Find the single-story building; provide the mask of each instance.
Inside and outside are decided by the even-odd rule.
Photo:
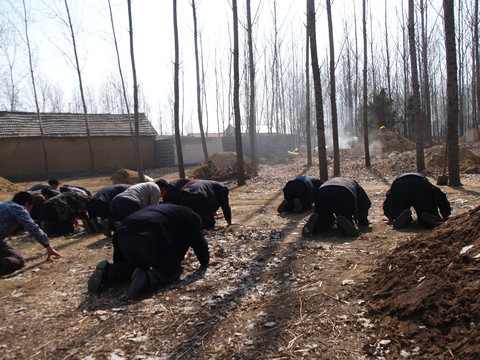
[[[2,111],[0,115],[0,176],[13,180],[22,180],[32,178],[42,178],[45,174],[45,164],[42,140],[38,117],[37,113],[21,112],[8,112]],[[41,113],[41,119],[47,154],[49,174],[54,175],[88,172],[90,168],[90,154],[84,114],[62,113]],[[136,164],[132,136],[134,129],[134,117],[126,114],[88,114],[88,121],[94,157],[95,171],[124,168],[136,169]],[[153,167],[154,163],[154,147],[155,139],[158,134],[144,114],[140,114],[139,121],[140,149],[144,168]]]

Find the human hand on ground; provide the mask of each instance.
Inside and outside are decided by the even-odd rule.
[[[64,256],[59,253],[50,245],[47,249],[47,261],[50,260],[50,259],[52,255],[58,257],[62,257]]]

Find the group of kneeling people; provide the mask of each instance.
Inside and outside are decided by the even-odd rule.
[[[357,181],[349,178],[337,177],[324,181],[307,176],[299,176],[288,181],[283,189],[284,199],[278,208],[278,212],[291,211],[298,213],[309,210],[314,203],[314,211],[302,229],[302,237],[308,237],[329,228],[336,222],[337,228],[346,235],[354,237],[359,235],[358,227],[369,226],[368,215],[371,204],[369,197]],[[386,198],[383,204],[383,212],[393,227],[399,229],[407,226],[413,222],[411,207],[413,207],[417,215],[417,223],[423,227],[431,229],[448,218],[451,213],[450,203],[441,189],[429,182],[426,176],[420,173],[403,173],[396,178],[386,194]]]
[[[89,293],[98,293],[104,284],[118,283],[131,280],[127,294],[127,299],[136,299],[146,293],[154,292],[166,284],[179,279],[181,272],[181,262],[191,246],[203,268],[221,262],[221,258],[211,258],[203,230],[214,226],[216,212],[220,207],[228,226],[232,223],[227,187],[218,181],[178,179],[169,183],[161,179],[155,182],[148,182],[131,185],[113,185],[102,188],[93,197],[87,189],[70,185],[57,194],[48,191],[57,191],[58,183],[41,184],[27,192],[20,192],[9,202],[0,203],[0,275],[8,274],[24,266],[26,261],[4,239],[20,228],[28,230],[47,250],[48,257],[61,255],[50,244],[47,234],[72,232],[76,218],[81,218],[86,232],[101,232],[110,237],[113,231],[113,263],[103,259],[96,267],[88,282]],[[368,226],[368,212],[372,204],[363,188],[353,179],[337,177],[324,181],[306,176],[299,176],[287,182],[283,189],[284,199],[278,208],[278,212],[291,211],[299,213],[308,210],[314,203],[314,211],[302,229],[302,236],[307,237],[329,228],[336,223],[339,230],[348,236],[358,236],[358,227]],[[450,205],[445,194],[421,173],[406,173],[397,177],[387,193],[383,206],[384,213],[395,228],[403,228],[413,221],[410,206],[414,208],[418,216],[418,224],[430,229],[447,218],[451,212]],[[38,190],[47,198],[34,210]]]
[[[98,264],[88,283],[88,290],[93,293],[98,292],[104,283],[116,283],[132,279],[127,295],[129,299],[135,299],[145,292],[156,290],[164,284],[178,279],[181,272],[181,262],[191,246],[203,268],[222,261],[218,258],[210,258],[208,246],[203,233],[203,228],[213,227],[215,223],[215,213],[221,207],[226,222],[231,225],[231,210],[228,198],[229,189],[219,182],[210,180],[199,180],[179,179],[169,183],[162,179],[155,182],[146,182],[133,185],[113,185],[102,188],[92,197],[85,188],[72,189],[56,194],[40,203],[35,204],[38,211],[33,211],[35,200],[48,191],[57,191],[58,183],[40,184],[29,190],[17,193],[11,201],[0,204],[0,275],[5,275],[23,267],[25,263],[23,257],[4,241],[6,237],[23,228],[30,232],[47,250],[48,258],[52,256],[63,256],[50,245],[48,235],[72,232],[77,218],[81,219],[86,232],[102,231],[106,235],[111,237],[112,227],[116,230],[113,235],[113,264],[105,260]]]

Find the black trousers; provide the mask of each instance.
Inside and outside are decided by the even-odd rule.
[[[129,280],[137,267],[144,269],[147,273],[150,287],[150,291],[155,291],[165,284],[176,280],[180,277],[181,271],[181,267],[180,262],[177,267],[170,264],[165,264],[161,262],[156,250],[152,245],[152,240],[140,235],[122,232],[117,235],[113,241],[114,252],[113,257],[113,264],[110,264],[106,281],[113,283],[123,282]]]
[[[122,221],[129,215],[136,211],[140,210],[141,206],[136,202],[130,199],[122,197],[115,197],[110,204],[109,207],[114,221]]]
[[[332,226],[336,219],[336,216],[340,215],[346,217],[353,225],[356,209],[355,198],[349,190],[340,186],[330,186],[318,189],[315,195],[315,208],[314,212],[319,215],[319,219],[316,224],[314,232],[319,232],[327,229]]]
[[[12,247],[3,240],[0,240],[0,276],[9,274],[25,266],[25,261],[23,257]]]
[[[179,199],[179,204],[189,207],[199,215],[200,215],[202,222],[202,228],[210,228],[215,226],[215,221],[214,212],[206,205],[206,201],[204,197],[198,195],[182,192]]]
[[[303,181],[288,181],[284,189],[284,198],[288,201],[284,211],[291,211],[294,209],[294,205],[293,200],[298,197],[302,206],[303,211],[307,210],[311,208],[311,204],[308,200],[308,192],[307,187]]]

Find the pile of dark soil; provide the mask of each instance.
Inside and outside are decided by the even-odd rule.
[[[367,345],[366,349],[373,355],[389,354],[395,358],[419,355],[425,358],[449,358],[453,352],[456,358],[469,359],[478,359],[480,355],[480,295],[480,206],[473,210],[454,217],[431,232],[424,233],[403,244],[387,257],[361,291],[367,303],[367,308],[371,316],[376,319],[376,324],[381,334],[378,338],[385,341]]]
[[[204,179],[222,181],[233,179],[237,177],[237,154],[234,152],[222,152],[211,155],[208,160],[190,170],[189,177],[196,179]],[[251,160],[244,156],[244,167],[246,180],[250,178],[255,174]]]
[[[411,150],[415,150],[415,143],[400,135],[386,128],[382,128],[369,136],[369,150],[371,156],[384,156],[396,152],[400,153]],[[364,156],[364,141],[352,149],[352,153],[356,156]]]

